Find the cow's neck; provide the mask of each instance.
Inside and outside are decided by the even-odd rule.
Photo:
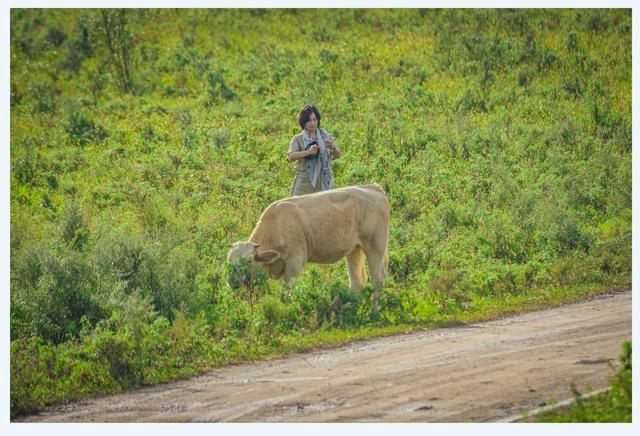
[[[269,232],[265,231],[259,224],[250,236],[249,241],[255,244],[260,244],[260,250],[269,249],[271,248],[271,238]]]

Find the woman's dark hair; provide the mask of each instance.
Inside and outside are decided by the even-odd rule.
[[[309,120],[311,114],[313,113],[316,115],[318,122],[318,127],[320,127],[320,121],[321,117],[319,112],[314,105],[306,105],[299,112],[297,117],[298,123],[303,130],[305,125]]]

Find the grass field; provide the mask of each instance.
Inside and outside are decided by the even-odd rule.
[[[11,416],[57,402],[169,380],[232,361],[262,358],[316,346],[409,329],[485,319],[581,299],[631,281],[631,10],[570,10],[197,10],[146,9],[112,10],[11,9]],[[360,295],[349,291],[344,260],[333,266],[310,266],[289,295],[277,282],[264,281],[236,292],[227,286],[226,254],[231,242],[246,240],[266,205],[289,194],[294,170],[284,157],[291,137],[299,130],[294,117],[307,102],[315,104],[344,155],[333,163],[336,187],[377,182],[386,191],[391,205],[390,276],[381,296],[381,310],[375,310],[370,287]]]

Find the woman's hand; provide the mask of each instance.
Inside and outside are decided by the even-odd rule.
[[[335,159],[339,157],[341,153],[340,149],[337,146],[334,140],[332,139],[327,138],[326,142],[325,140],[325,145],[326,145],[330,153],[332,158]]]
[[[319,148],[319,146],[315,144],[314,144],[307,150],[308,152],[307,156],[316,156],[318,152]]]
[[[325,141],[325,144],[329,150],[331,152],[335,151],[336,146],[335,141],[334,143],[332,139],[327,138]]]

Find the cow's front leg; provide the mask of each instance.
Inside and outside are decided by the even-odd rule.
[[[285,287],[291,289],[295,283],[295,280],[301,275],[304,265],[304,260],[295,258],[287,260],[285,266],[284,277]]]

